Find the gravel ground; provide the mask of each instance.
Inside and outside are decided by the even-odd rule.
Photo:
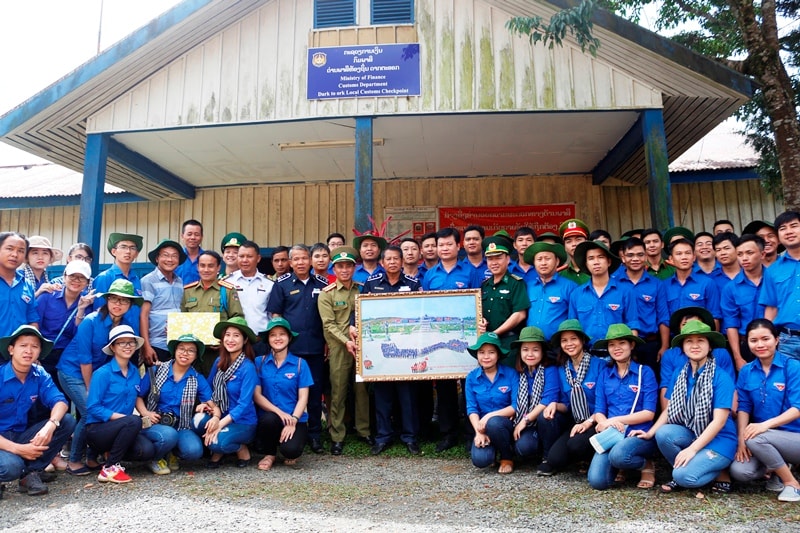
[[[510,476],[500,476],[492,470],[476,470],[466,458],[316,456],[306,454],[294,468],[279,463],[268,473],[255,468],[237,469],[229,461],[221,470],[207,471],[201,463],[189,464],[170,476],[154,476],[142,465],[129,465],[128,471],[135,481],[126,485],[99,484],[94,477],[75,478],[62,473],[50,486],[50,495],[35,498],[17,492],[15,484],[8,484],[4,500],[0,502],[0,531],[92,532],[113,530],[142,531],[303,531],[367,531],[394,532],[461,531],[576,531],[582,529],[619,532],[669,530],[673,532],[706,531],[800,531],[800,505],[777,503],[775,495],[758,490],[745,494],[699,496],[690,491],[669,495],[635,489],[633,479],[620,488],[603,492],[591,491],[583,476],[571,472],[548,478],[536,477],[533,465],[522,465]]]

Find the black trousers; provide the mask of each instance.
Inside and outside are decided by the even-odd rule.
[[[99,453],[109,452],[104,466],[109,466],[119,463],[123,460],[136,461],[149,461],[155,456],[155,450],[153,444],[144,436],[139,434],[142,428],[141,418],[134,415],[129,415],[124,417],[100,423],[87,424],[86,429],[87,442],[92,449]]]
[[[287,459],[295,459],[301,456],[306,443],[308,432],[307,422],[297,422],[294,434],[291,439],[283,443],[279,442],[281,433],[284,427],[283,422],[277,414],[272,412],[266,412],[259,416],[257,428],[257,437],[262,443],[265,455],[276,455],[279,448],[282,455]]]

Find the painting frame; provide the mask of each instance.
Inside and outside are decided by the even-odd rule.
[[[467,352],[467,347],[477,342],[479,320],[482,315],[481,291],[476,289],[421,292],[368,293],[356,297],[355,324],[357,331],[356,380],[360,382],[407,381],[463,378],[477,366],[477,361]]]

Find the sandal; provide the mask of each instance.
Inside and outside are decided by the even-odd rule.
[[[277,457],[273,455],[266,455],[258,464],[258,469],[263,471],[267,471],[271,469]]]
[[[617,474],[614,480],[614,483],[620,484],[625,482],[626,480],[626,475],[624,471],[620,470]]]
[[[669,482],[660,486],[660,493],[672,493],[680,491],[684,489],[674,480],[670,480]]]
[[[711,488],[712,492],[718,494],[728,494],[732,491],[731,483],[726,481],[717,481],[713,483]]]
[[[284,464],[288,466],[293,466],[297,464],[298,460],[297,458],[293,459],[284,459]]]
[[[497,473],[504,474],[509,474],[513,472],[514,465],[513,460],[503,460],[501,459],[499,468]]]
[[[644,467],[641,471],[641,475],[640,480],[637,485],[637,488],[642,489],[650,489],[654,487],[655,481],[655,469],[651,461],[647,463],[650,463]]]

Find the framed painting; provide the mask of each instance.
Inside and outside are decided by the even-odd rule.
[[[422,292],[404,292],[385,294],[361,294],[356,299],[356,325],[358,332],[356,379],[361,381],[424,380],[462,378],[478,364],[466,348],[476,342],[479,317],[482,317],[480,289]]]

